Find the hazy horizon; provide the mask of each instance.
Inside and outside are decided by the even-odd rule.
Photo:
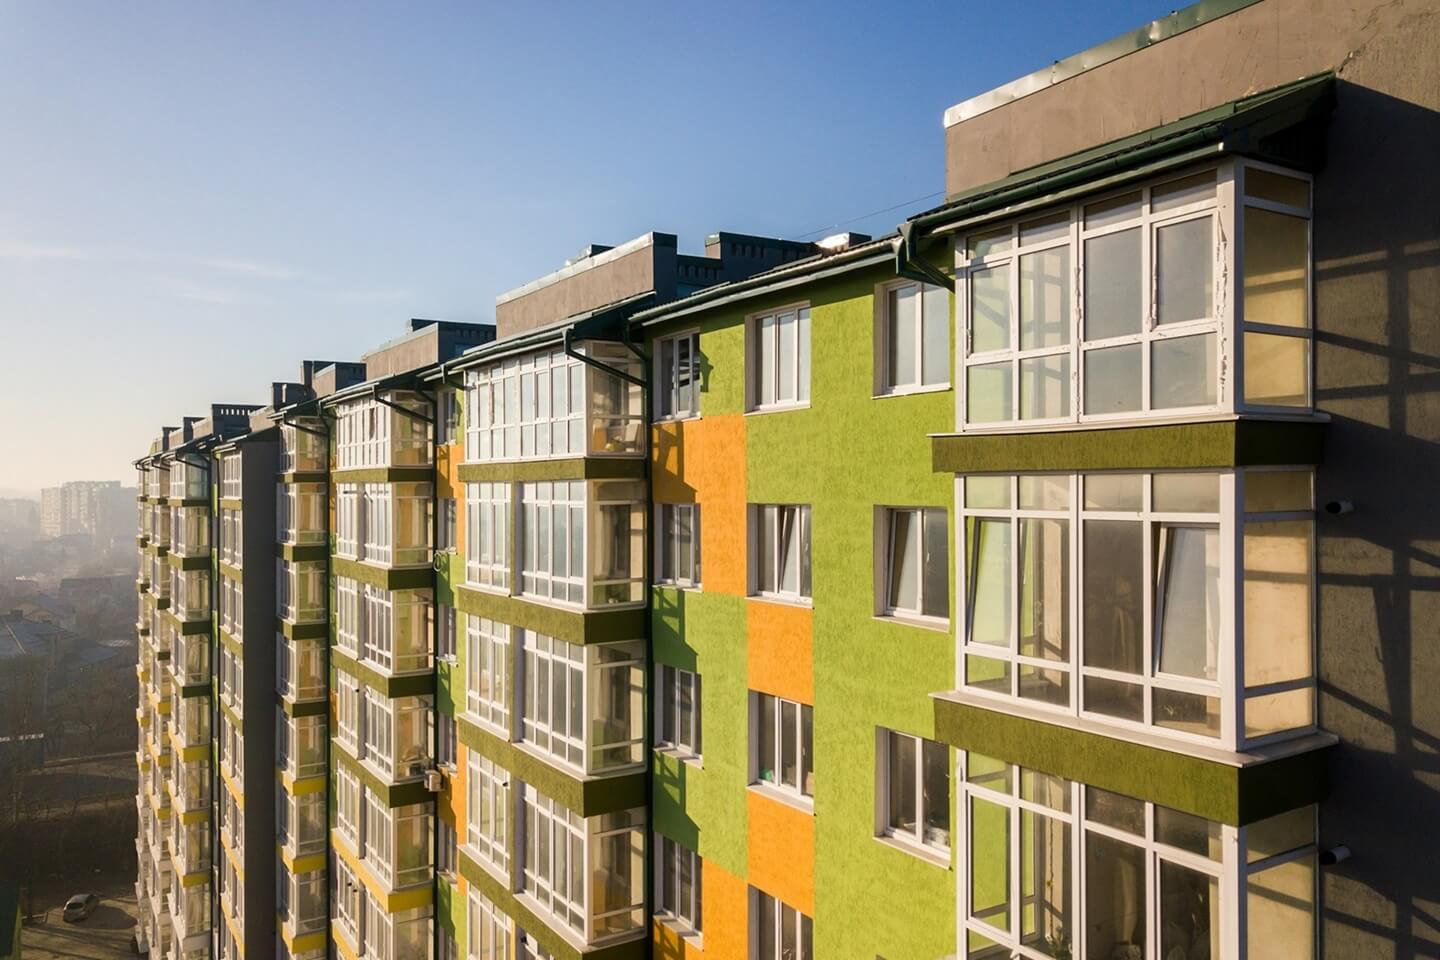
[[[724,229],[811,240],[840,228],[880,234],[942,197],[944,108],[1170,11],[1161,2],[1027,2],[987,8],[922,2],[878,16],[870,5],[737,3],[702,10],[654,3],[615,8],[445,4],[413,8],[379,4],[111,5],[0,0],[0,120],[10,145],[0,157],[0,309],[10,347],[0,355],[0,436],[12,454],[0,468],[0,496],[21,495],[71,479],[134,479],[131,464],[165,425],[217,402],[264,403],[270,381],[296,379],[303,358],[350,359],[398,334],[408,317],[489,321],[496,294],[557,268],[586,243],[618,243],[652,229],[677,233],[683,251],[700,253],[706,233]]]

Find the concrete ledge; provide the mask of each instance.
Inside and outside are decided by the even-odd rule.
[[[316,640],[325,640],[329,638],[329,625],[328,621],[309,622],[300,624],[292,623],[281,618],[276,619],[276,630],[291,641]]]
[[[358,468],[333,471],[330,476],[334,483],[384,483],[407,482],[428,482],[434,478],[434,469],[430,464],[422,465]]]
[[[436,689],[436,675],[433,669],[425,672],[393,676],[386,674],[359,660],[333,645],[330,649],[330,664],[335,668],[361,681],[371,688],[381,692],[389,699],[403,697],[432,695]]]
[[[456,608],[468,614],[495,620],[573,643],[582,644],[639,639],[645,636],[646,612],[644,607],[638,606],[615,610],[588,611],[564,608],[525,598],[458,585],[454,589]]]
[[[170,552],[166,558],[169,566],[185,571],[209,570],[211,563],[210,554],[190,555],[183,556]]]
[[[1244,754],[1183,744],[1167,747],[1138,742],[1124,731],[1102,733],[1050,717],[1022,703],[1003,704],[959,691],[932,694],[937,738],[953,746],[1232,825],[1246,825],[1325,797],[1328,752],[1338,741],[1332,734],[1316,733]]]
[[[1313,465],[1321,462],[1325,421],[1318,419],[1266,419],[1232,418],[1208,421],[1112,426],[1072,426],[1011,432],[932,435],[932,467],[935,472],[965,474],[1144,469],[1206,469],[1269,465]]]
[[[326,543],[304,544],[283,544],[277,544],[277,557],[292,562],[324,561],[329,553],[329,547]]]
[[[610,479],[640,479],[644,477],[645,461],[643,454],[631,457],[577,457],[573,458],[460,464],[457,468],[457,476],[461,482],[536,482],[551,480]]]

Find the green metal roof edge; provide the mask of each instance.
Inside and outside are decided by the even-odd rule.
[[[655,297],[653,291],[647,291],[578,313],[539,327],[473,347],[444,364],[430,368],[424,378],[428,380],[441,378],[446,370],[457,371],[485,362],[553,343],[562,342],[567,330],[573,331],[572,338],[578,340],[589,339],[622,340],[622,324]]]
[[[1325,72],[1229,102],[1150,129],[1017,172],[1006,177],[957,194],[942,205],[911,218],[917,229],[928,230],[939,224],[1032,198],[1074,183],[1094,179],[1109,170],[1140,164],[1208,143],[1222,143],[1229,137],[1274,120],[1282,126],[1301,122],[1319,108],[1327,112],[1333,103],[1333,73]]]

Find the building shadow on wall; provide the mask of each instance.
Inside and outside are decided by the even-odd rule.
[[[1324,845],[1348,844],[1354,857],[1321,877],[1328,956],[1360,943],[1393,942],[1395,957],[1440,957],[1440,831],[1433,828],[1440,805],[1440,581],[1440,510],[1435,489],[1440,476],[1440,183],[1435,166],[1440,153],[1440,113],[1341,79],[1329,137],[1327,163],[1317,176],[1314,229],[1316,328],[1316,408],[1331,415],[1317,501],[1353,501],[1354,513],[1318,515],[1318,581],[1320,725],[1342,737],[1330,764],[1330,792],[1320,823]]]

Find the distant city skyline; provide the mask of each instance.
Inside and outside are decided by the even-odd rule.
[[[303,358],[349,359],[398,333],[409,316],[489,321],[496,294],[558,267],[586,242],[617,243],[654,228],[678,234],[682,250],[700,253],[705,234],[722,228],[809,240],[842,228],[882,235],[906,215],[938,202],[943,187],[941,114],[947,106],[1170,11],[1161,2],[1027,3],[990,8],[926,2],[890,18],[848,16],[840,6],[730,4],[701,18],[668,5],[567,8],[564,16],[526,6],[450,4],[414,8],[263,3],[230,8],[160,2],[120,6],[0,1],[0,118],[12,148],[0,155],[0,314],[11,346],[0,355],[0,432],[15,455],[0,466],[0,496],[37,497],[39,488],[78,478],[132,481],[131,457],[165,425],[212,402],[262,402],[269,381],[295,378]],[[166,369],[164,389],[147,370]],[[268,349],[282,331],[287,351]],[[213,364],[184,360],[211,351]]]

